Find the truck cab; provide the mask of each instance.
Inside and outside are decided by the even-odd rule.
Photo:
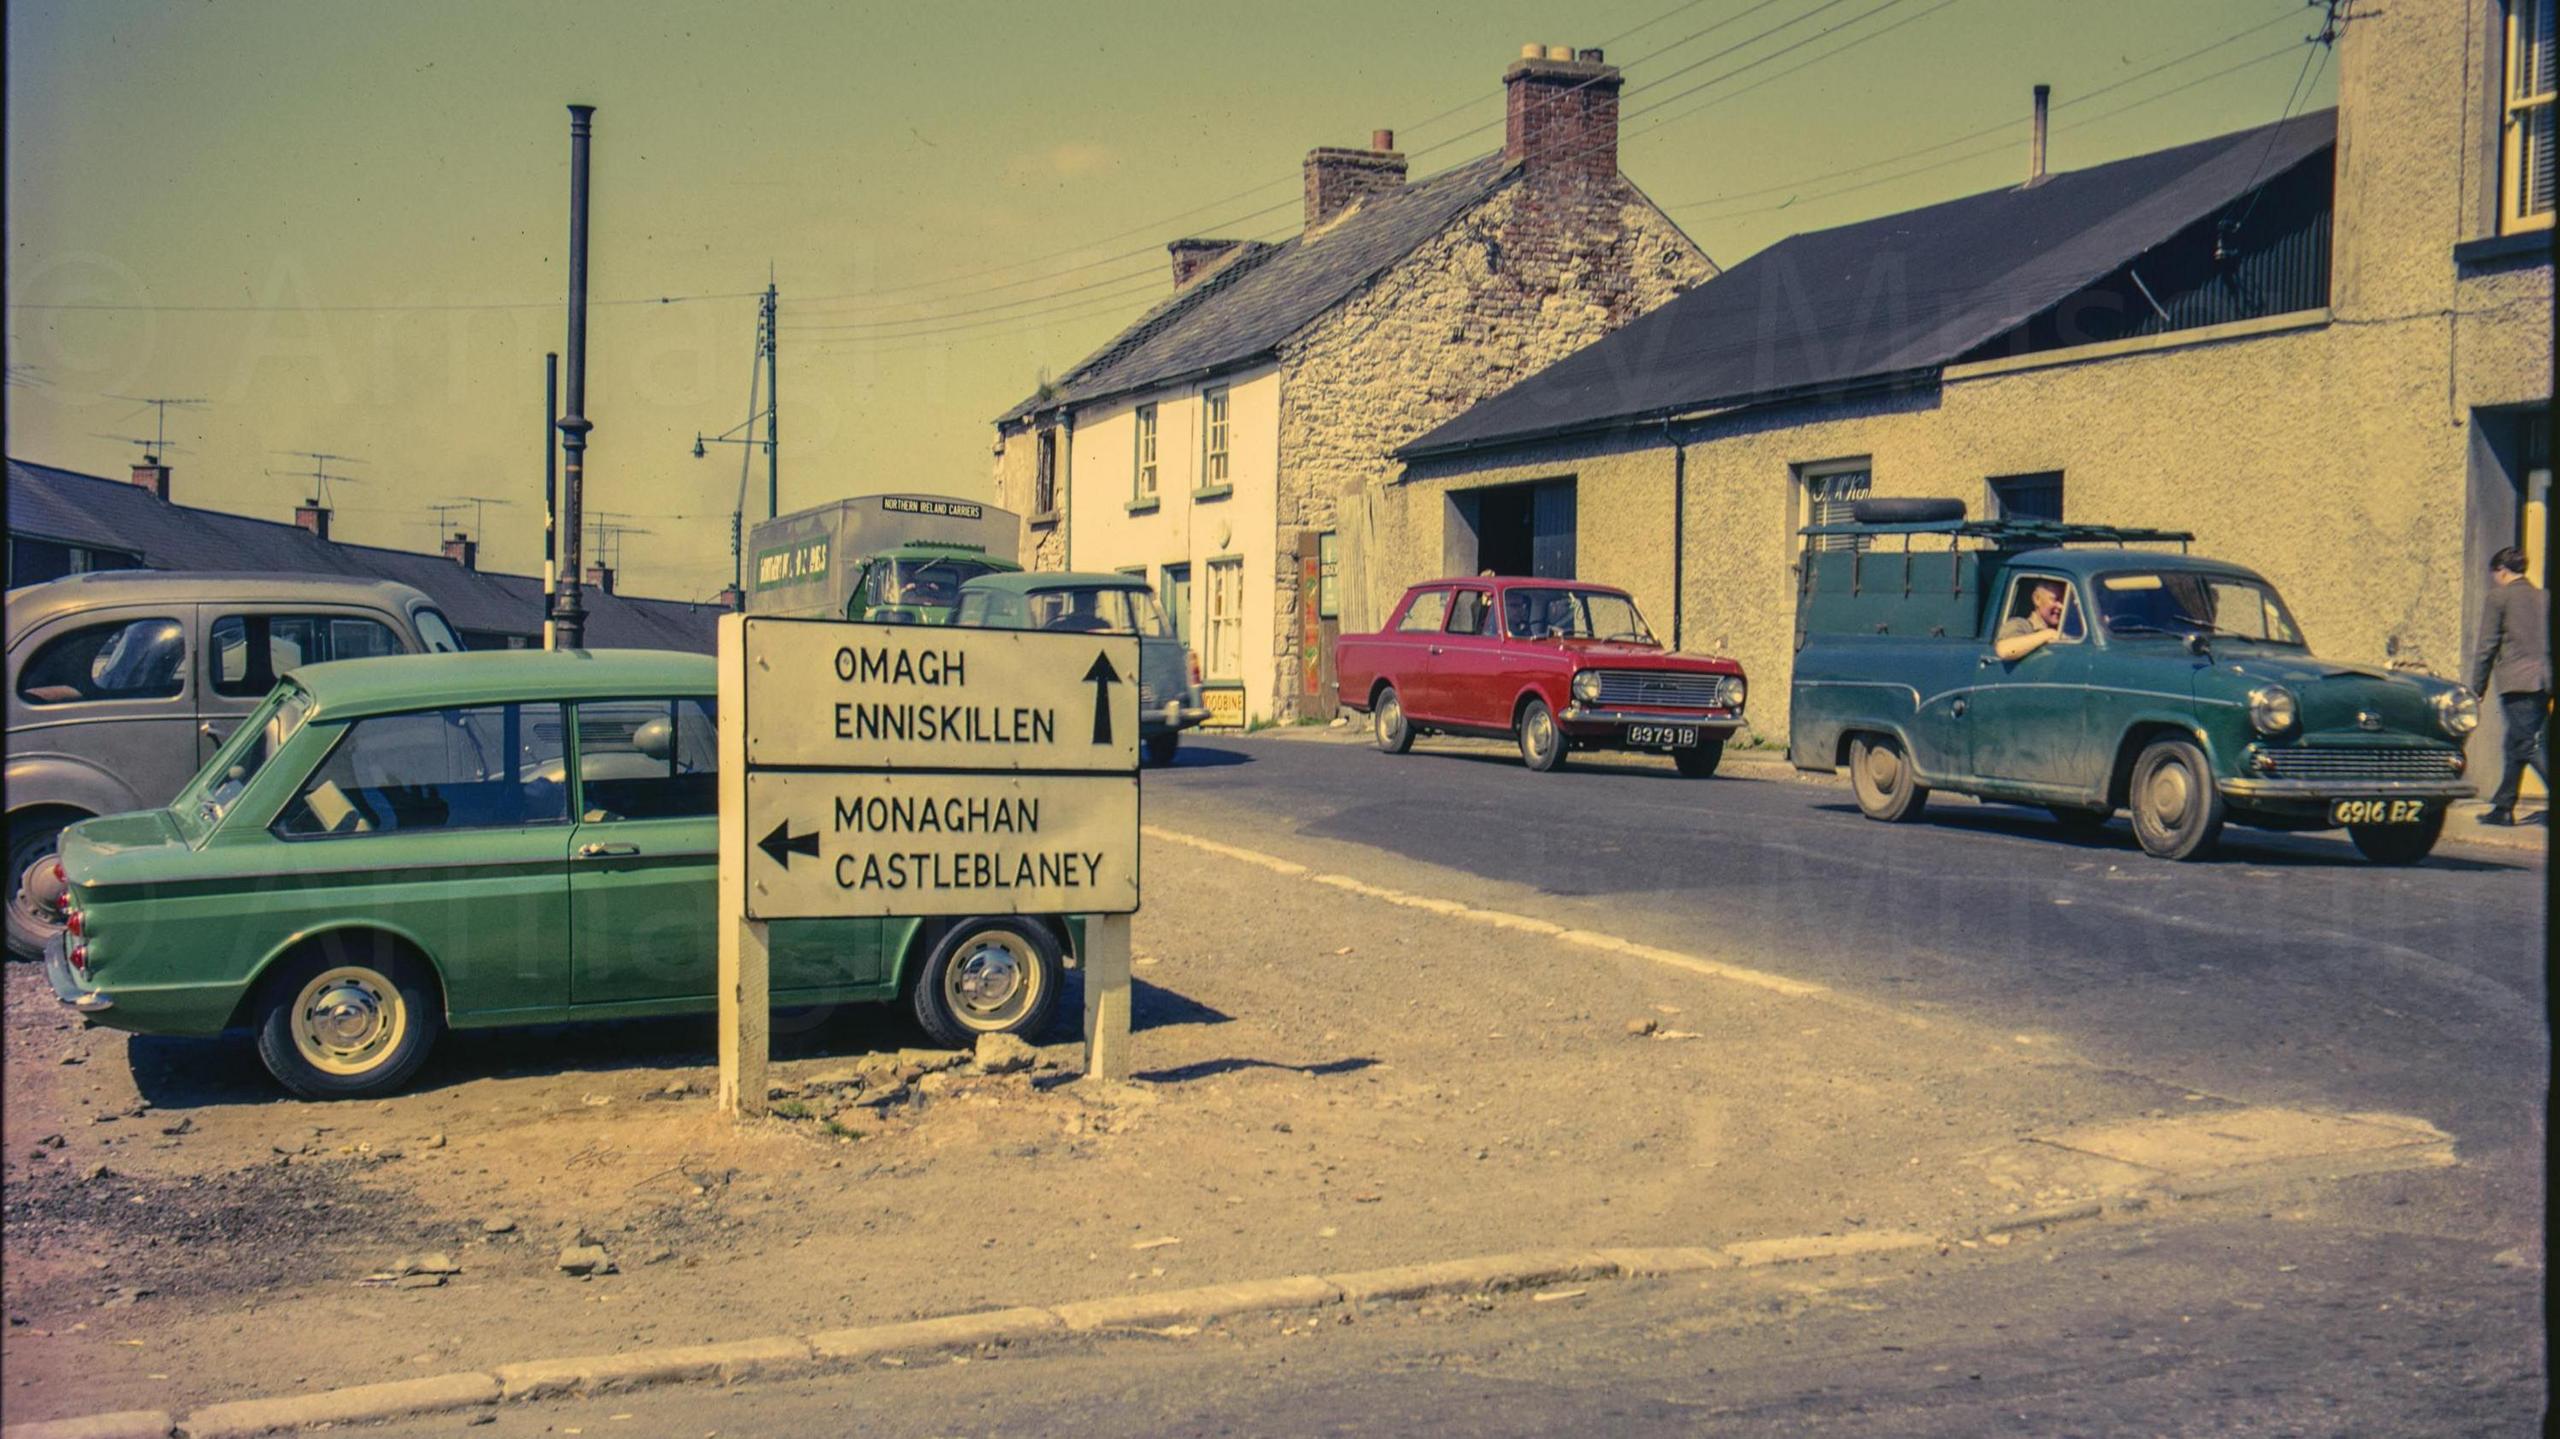
[[[1933,789],[2046,808],[2068,829],[2091,835],[2124,809],[2144,850],[2165,859],[2209,854],[2227,823],[2279,830],[2341,829],[2376,863],[2414,863],[2433,849],[2452,801],[2468,796],[2462,742],[2477,722],[2477,701],[2461,685],[2433,677],[2319,659],[2273,584],[2246,567],[2189,553],[2190,534],[2130,527],[1966,520],[1960,500],[1859,501],[1852,522],[1805,529],[1789,754],[1799,770],[1848,770],[1862,813],[1886,823],[1917,819]]]

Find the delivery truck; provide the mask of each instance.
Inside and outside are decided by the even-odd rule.
[[[947,623],[965,581],[984,575],[1019,571],[1020,517],[1013,512],[975,501],[925,494],[880,494],[855,497],[777,517],[754,526],[749,544],[747,612],[754,615],[831,618],[925,624]]]

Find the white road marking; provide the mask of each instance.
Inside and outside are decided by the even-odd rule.
[[[1310,874],[1306,866],[1271,855],[1156,826],[1142,827],[1146,837],[1184,845],[1291,876],[1307,876],[1311,882],[1398,906],[1420,910],[1471,923],[1553,937],[1568,944],[1639,959],[1670,968],[1748,985],[1795,998],[1829,994],[1825,986],[1646,944],[1602,932],[1568,928],[1541,919],[1503,911],[1474,908],[1457,901],[1409,893],[1334,873]]]

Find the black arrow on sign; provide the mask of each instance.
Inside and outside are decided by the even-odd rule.
[[[1114,742],[1108,698],[1108,686],[1124,682],[1104,652],[1099,654],[1083,679],[1095,685],[1096,692],[1092,743],[1106,746]]]
[[[789,866],[789,856],[794,852],[816,858],[819,852],[819,837],[815,831],[793,837],[788,832],[790,823],[786,820],[777,825],[758,845],[772,860],[787,870]]]

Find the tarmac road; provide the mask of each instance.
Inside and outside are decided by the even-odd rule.
[[[1177,766],[1147,774],[1145,821],[1359,874],[1362,850],[1384,851],[1585,903],[1598,929],[2058,1040],[2095,1062],[2203,1090],[2274,1102],[2420,1115],[2459,1137],[2466,1161],[2487,1165],[2508,1203],[2539,1213],[2549,1052],[2543,948],[2543,862],[2534,852],[2449,845],[2419,868],[2368,865],[2341,834],[2293,836],[2232,829],[2214,861],[2171,865],[2142,854],[2121,817],[2093,842],[2069,840],[2043,811],[1939,799],[1914,825],[1866,822],[1843,785],[1743,778],[1682,781],[1662,759],[1580,755],[1562,772],[1539,776],[1494,745],[1426,739],[1405,756],[1301,734],[1187,742]]]

